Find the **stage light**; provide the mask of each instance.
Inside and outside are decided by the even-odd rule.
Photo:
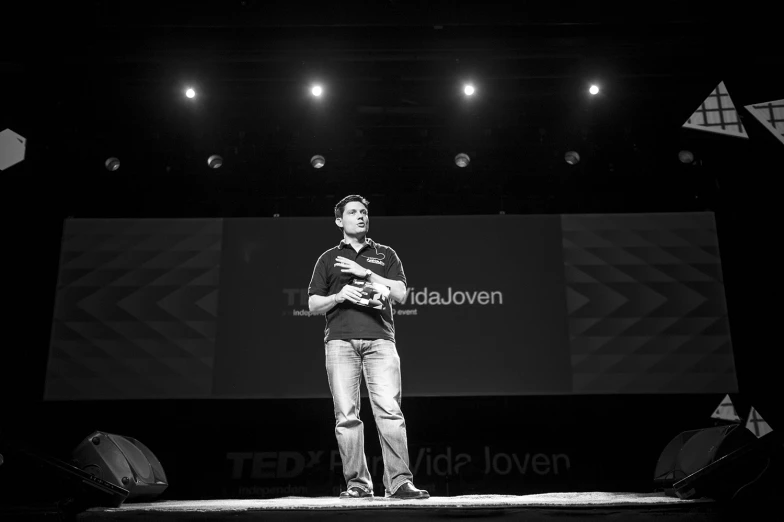
[[[598,86],[594,84],[595,85],[591,85],[589,89],[590,94],[595,95],[599,93],[599,88]]]
[[[223,158],[219,155],[212,155],[208,158],[207,162],[209,167],[213,169],[216,169],[221,167],[223,163]]]
[[[475,91],[475,90],[474,86],[470,84],[466,84],[464,87],[464,93],[469,96],[473,95]]]
[[[467,154],[463,153],[460,153],[456,155],[454,159],[455,163],[458,167],[463,168],[468,166],[470,162],[470,158]]]
[[[196,94],[194,89],[190,88],[189,88],[185,91],[185,95],[189,98],[194,98]]]
[[[118,170],[120,166],[120,162],[118,158],[114,157],[110,157],[105,161],[105,165],[106,169],[110,171],[114,171]]]
[[[571,165],[576,165],[580,160],[580,155],[575,151],[569,151],[565,154],[564,158],[567,163]]]
[[[678,153],[678,157],[681,162],[685,164],[692,164],[694,160],[694,156],[692,152],[688,150],[682,150]]]
[[[318,169],[323,167],[325,163],[325,159],[323,156],[319,155],[315,155],[311,158],[310,162],[313,168],[314,168]]]
[[[311,89],[312,96],[319,97],[321,96],[323,92],[323,88],[319,85],[314,85]]]

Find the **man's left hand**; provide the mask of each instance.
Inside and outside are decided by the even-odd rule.
[[[337,256],[335,266],[340,267],[342,272],[351,274],[357,277],[364,278],[366,274],[366,269],[361,266],[356,262],[341,256]]]

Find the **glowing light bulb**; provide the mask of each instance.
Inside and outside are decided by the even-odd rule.
[[[472,85],[468,84],[464,86],[464,93],[469,96],[473,95],[475,91],[475,89]]]
[[[694,156],[692,152],[688,150],[681,150],[678,155],[680,161],[685,164],[689,164],[693,163],[694,159]]]
[[[207,162],[209,167],[213,169],[217,169],[221,167],[223,163],[223,158],[219,155],[212,155],[208,158]]]
[[[460,153],[455,156],[454,160],[456,165],[461,168],[464,168],[468,166],[470,162],[470,158],[467,154],[463,153]]]
[[[319,97],[322,95],[323,91],[322,87],[320,85],[316,85],[311,88],[311,92],[313,96]]]
[[[105,166],[107,170],[111,171],[115,171],[120,168],[120,162],[118,158],[114,157],[109,157],[105,162]]]
[[[599,90],[599,87],[596,85],[591,85],[589,89],[590,94],[594,95],[598,94]]]
[[[185,93],[188,98],[194,98],[196,94],[194,89],[190,88],[188,88]]]
[[[317,169],[322,168],[325,164],[325,159],[323,156],[319,155],[314,155],[310,160],[312,167]]]

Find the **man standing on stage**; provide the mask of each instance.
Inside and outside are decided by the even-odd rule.
[[[394,250],[367,237],[369,228],[368,201],[358,195],[350,195],[338,202],[334,209],[336,225],[342,230],[343,238],[338,245],[324,252],[316,262],[309,288],[309,308],[311,312],[326,313],[325,344],[326,370],[333,399],[336,422],[335,431],[348,490],[340,494],[341,498],[364,498],[373,496],[373,487],[364,451],[364,430],[360,415],[360,384],[364,376],[381,443],[384,466],[383,483],[386,497],[406,499],[429,499],[429,492],[415,488],[410,470],[405,420],[401,408],[401,384],[400,361],[395,344],[392,302],[403,302],[406,295],[406,279],[401,262]]]

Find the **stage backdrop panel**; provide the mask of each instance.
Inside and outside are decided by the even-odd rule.
[[[392,247],[400,257],[408,280],[408,296],[404,304],[394,305],[397,348],[401,356],[405,395],[413,396],[486,395],[570,393],[571,381],[559,216],[397,217],[371,217],[369,238]],[[306,219],[226,219],[218,339],[214,394],[235,397],[330,397],[324,365],[324,315],[309,316],[307,288],[318,257],[342,239],[341,231],[330,218]]]
[[[222,228],[221,219],[163,220],[96,220],[70,219],[65,221],[45,390],[45,399],[122,399],[210,397],[211,392],[215,337],[217,328],[217,304]]]
[[[574,393],[677,393],[738,391],[731,343],[714,215],[710,213],[668,213],[663,214],[591,215],[566,215],[562,216],[564,257]]]
[[[369,237],[398,251],[409,281],[406,302],[394,305],[398,350],[403,361],[404,393],[408,396],[505,395],[584,393],[699,393],[732,392],[737,390],[713,215],[709,213],[668,214],[539,216],[372,217]],[[47,399],[220,397],[277,398],[330,397],[324,366],[324,315],[309,314],[307,288],[317,258],[342,238],[332,218],[326,217],[187,220],[70,220],[66,222],[45,394]]]

